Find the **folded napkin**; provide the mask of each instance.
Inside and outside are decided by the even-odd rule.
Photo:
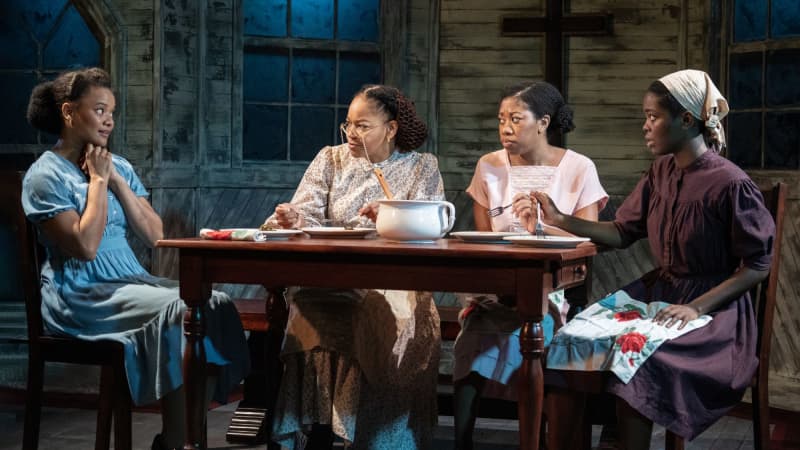
[[[547,369],[593,371],[610,370],[616,374],[621,381],[627,384],[639,368],[665,341],[676,338],[708,324],[713,319],[708,314],[688,322],[684,328],[679,330],[677,324],[669,328],[658,324],[652,320],[656,313],[671,304],[664,302],[656,302],[646,303],[632,299],[623,291],[617,291],[581,312],[559,330],[550,343],[547,358]]]
[[[260,242],[265,241],[268,239],[267,233],[258,229],[239,229],[217,230],[204,228],[200,230],[199,236],[204,239],[217,240],[231,240],[254,241]]]

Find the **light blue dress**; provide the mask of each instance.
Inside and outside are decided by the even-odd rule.
[[[40,240],[48,252],[41,274],[42,313],[46,332],[89,340],[108,339],[122,343],[125,350],[125,367],[132,398],[135,404],[151,403],[182,385],[183,316],[186,306],[180,298],[176,282],[151,275],[141,266],[126,239],[127,222],[124,210],[113,192],[109,188],[107,224],[95,258],[89,262],[67,256],[40,232]],[[88,180],[76,165],[55,153],[47,150],[29,169],[23,181],[22,203],[26,216],[37,225],[69,209],[82,214],[86,206]],[[205,348],[208,362],[222,366],[215,391],[215,400],[224,401],[228,392],[241,381],[249,369],[249,359],[244,332],[236,310],[228,296],[214,291],[207,312]],[[142,197],[149,195],[128,161],[114,154],[113,161],[116,170],[126,181],[136,195]]]

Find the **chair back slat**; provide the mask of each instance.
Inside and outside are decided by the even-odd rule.
[[[769,365],[769,359],[773,328],[773,320],[776,302],[780,267],[781,250],[786,198],[788,189],[786,184],[778,182],[771,189],[761,190],[765,205],[774,219],[775,225],[772,260],[769,275],[751,290],[751,296],[755,309],[758,329],[757,354],[759,361],[759,371],[767,372]]]
[[[11,233],[19,249],[19,254],[15,256],[18,262],[20,281],[25,299],[25,308],[28,330],[28,338],[32,344],[42,335],[42,306],[41,293],[39,289],[39,261],[38,242],[36,238],[36,231],[31,224],[25,217],[25,213],[22,208],[22,179],[26,173],[15,170],[1,170],[0,175],[0,190],[2,197],[0,205],[4,217],[11,226]]]
[[[17,257],[21,283],[25,302],[28,337],[31,344],[35,344],[43,332],[43,326],[41,310],[40,271],[40,259],[41,252],[33,225],[26,218],[21,204],[22,182],[25,172],[13,170],[1,170],[0,177],[0,209],[4,218],[11,226],[11,231],[19,250]]]

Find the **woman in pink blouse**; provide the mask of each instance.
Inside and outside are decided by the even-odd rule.
[[[606,204],[608,197],[601,185],[593,162],[588,158],[571,150],[552,145],[553,137],[574,130],[573,113],[556,88],[545,82],[522,82],[508,87],[502,94],[498,115],[498,130],[503,149],[485,155],[479,160],[471,183],[467,190],[474,200],[473,211],[476,229],[482,231],[533,231],[537,218],[517,218],[511,207],[514,199],[523,200],[533,190],[546,190],[560,209],[588,220],[597,221],[599,212]],[[483,395],[515,399],[513,376],[522,363],[519,347],[520,318],[513,308],[514,299],[499,299],[495,296],[468,296],[467,306],[461,311],[462,330],[456,341],[454,376],[456,391],[455,420],[456,448],[472,449],[472,435],[479,398]],[[549,343],[555,326],[565,321],[567,305],[562,290],[550,295],[552,313],[544,317],[545,345]]]

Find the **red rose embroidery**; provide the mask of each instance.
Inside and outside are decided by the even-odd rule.
[[[207,234],[208,238],[214,240],[230,240],[232,237],[232,231],[229,230],[225,231],[218,231],[214,230],[216,231],[209,231]]]
[[[634,360],[633,358],[629,358],[629,365],[633,367],[634,365]]]
[[[629,352],[633,352],[640,353],[642,350],[647,340],[646,336],[640,333],[636,332],[630,332],[625,334],[618,337],[616,343],[621,345],[621,351],[624,353]]]
[[[613,315],[613,318],[620,322],[630,321],[632,320],[641,319],[642,317],[641,313],[637,310],[629,310],[622,312],[618,312]]]

